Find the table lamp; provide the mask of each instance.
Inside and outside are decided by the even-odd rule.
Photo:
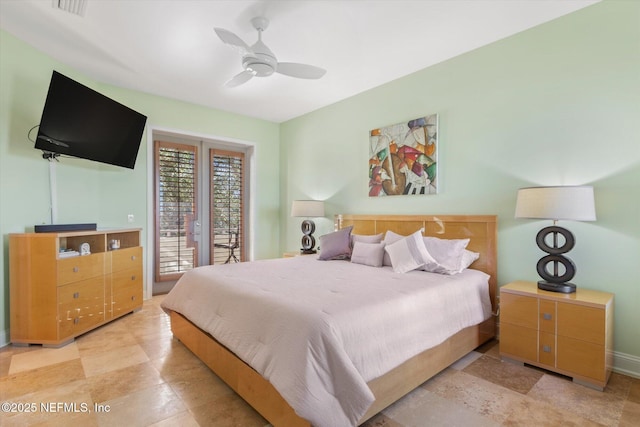
[[[291,217],[304,217],[306,218],[321,217],[325,215],[323,201],[309,200],[295,200],[292,202],[291,213]],[[301,253],[306,254],[311,254],[316,253],[315,246],[315,239],[312,234],[315,230],[315,224],[312,219],[307,219],[302,222],[301,227],[303,234],[301,241],[302,246]]]
[[[537,272],[543,280],[538,282],[538,288],[549,291],[565,293],[571,293],[576,291],[576,285],[568,282],[574,277],[576,269],[575,264],[564,255],[574,247],[575,239],[572,233],[565,228],[556,225],[559,220],[590,221],[596,220],[593,186],[550,186],[518,189],[515,218],[544,219],[553,220],[553,225],[546,227],[539,231],[536,237],[536,242],[539,248],[548,254],[540,259],[537,264]],[[564,244],[559,246],[558,234],[564,238]],[[548,244],[547,239],[548,235],[552,235],[552,246]],[[554,266],[551,273],[547,268],[550,263]],[[560,263],[565,268],[563,273],[560,269]]]

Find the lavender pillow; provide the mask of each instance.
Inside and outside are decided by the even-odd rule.
[[[318,259],[323,260],[342,260],[349,259],[351,253],[350,238],[353,225],[319,237],[320,254]]]

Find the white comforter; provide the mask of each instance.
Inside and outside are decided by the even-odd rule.
[[[163,302],[163,307],[181,313],[199,327],[209,333],[272,383],[297,414],[317,427],[354,426],[375,399],[366,383],[390,370],[415,355],[438,344],[462,329],[486,320],[491,312],[486,273],[469,269],[453,277],[419,271],[396,275],[389,267],[377,268],[341,261],[318,261],[313,255],[292,258],[260,261],[237,264],[201,267],[185,273]]]

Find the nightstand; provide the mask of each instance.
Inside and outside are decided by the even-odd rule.
[[[284,252],[283,255],[284,258],[300,256],[305,255],[317,255],[317,253],[308,254],[304,254],[299,251],[290,251],[288,252]]]
[[[614,294],[577,288],[576,293],[566,294],[539,290],[535,282],[515,281],[500,288],[500,357],[529,364],[572,377],[573,381],[603,391],[611,373],[613,354],[613,308]]]

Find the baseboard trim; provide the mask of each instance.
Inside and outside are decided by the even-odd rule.
[[[640,378],[640,357],[618,352],[613,352],[613,370],[614,372],[626,375],[637,378]]]
[[[0,348],[4,347],[10,344],[10,335],[9,330],[2,330],[4,331],[0,331]]]

